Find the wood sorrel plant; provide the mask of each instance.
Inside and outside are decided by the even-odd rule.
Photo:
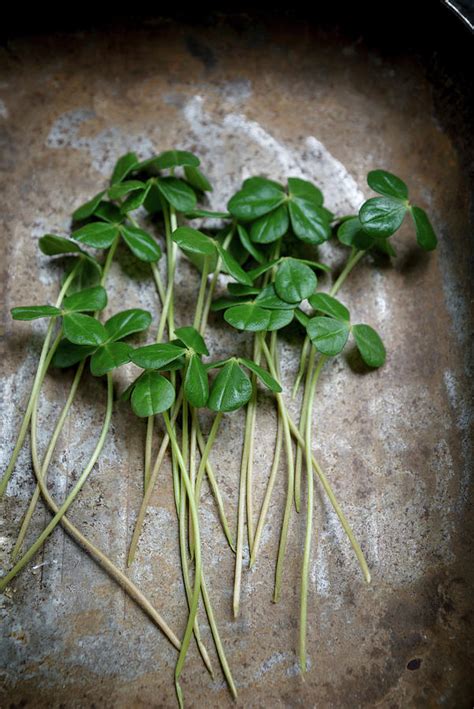
[[[419,245],[427,251],[436,247],[436,237],[425,211],[410,202],[407,186],[397,177],[380,169],[369,173],[368,183],[380,196],[367,200],[356,215],[337,219],[324,206],[321,190],[304,179],[289,177],[286,187],[262,177],[249,178],[228,202],[228,212],[214,212],[198,206],[198,201],[211,187],[195,154],[173,149],[141,162],[133,152],[120,157],[115,166],[109,186],[75,211],[72,239],[48,234],[39,241],[44,254],[68,258],[71,262],[55,305],[17,307],[11,312],[16,319],[50,318],[32,390],[13,455],[0,484],[0,493],[4,492],[31,422],[31,451],[37,486],[13,553],[17,558],[40,494],[54,515],[51,521],[7,575],[0,580],[0,591],[24,567],[59,523],[82,545],[143,609],[179,651],[174,677],[179,704],[184,704],[180,680],[193,634],[207,670],[213,675],[210,659],[201,637],[197,614],[201,597],[222,669],[233,697],[236,690],[217,624],[203,570],[199,517],[200,493],[205,474],[216,500],[220,522],[231,549],[236,551],[233,608],[235,616],[239,612],[245,520],[247,527],[251,566],[256,560],[284,445],[287,464],[287,493],[283,514],[275,576],[274,601],[280,596],[291,512],[300,510],[302,470],[306,469],[306,533],[302,557],[299,654],[302,673],[306,668],[306,624],[308,601],[308,578],[313,532],[314,474],[323,487],[351,543],[367,582],[371,576],[361,549],[312,450],[312,419],[316,388],[325,360],[342,352],[350,336],[367,366],[377,368],[385,362],[385,347],[371,326],[352,322],[348,308],[335,297],[354,267],[372,248],[393,256],[395,252],[388,240],[410,212]],[[147,509],[167,447],[171,444],[172,475],[184,586],[188,605],[188,617],[181,642],[138,588],[68,520],[66,513],[86,481],[102,449],[112,414],[114,369],[131,361],[143,370],[124,393],[138,417],[147,418],[143,497],[130,546],[128,564],[133,560]],[[95,450],[77,482],[61,506],[53,500],[47,489],[47,471],[88,359],[92,375],[107,377],[107,399],[102,429]],[[122,339],[149,328],[151,314],[136,308],[118,313],[101,325],[97,317],[108,301],[104,287],[116,249],[121,240],[139,260],[149,263],[162,307],[154,344],[135,349]],[[224,415],[246,407],[245,433],[242,449],[235,547],[210,457]],[[254,523],[253,478],[254,437],[258,400],[258,383],[274,393],[278,412],[274,457],[256,527]],[[77,366],[71,389],[41,463],[37,448],[37,407],[42,384],[50,363],[59,367]],[[305,381],[299,425],[291,419],[279,381],[278,332],[296,319],[306,332],[293,394]],[[206,361],[209,351],[204,338],[211,308],[224,311],[224,320],[235,329],[254,333],[253,358],[235,356],[219,361]],[[178,248],[201,272],[193,325],[175,327],[175,281]],[[308,250],[328,240],[336,228],[339,241],[352,249],[346,264],[327,292],[318,291],[318,272],[330,272],[327,266],[296,248],[301,241]],[[218,235],[191,228],[182,220],[207,217],[225,220],[227,225]],[[155,416],[162,416],[165,432],[153,467],[152,459]],[[148,229],[156,221],[168,263],[164,284],[158,265],[163,250]],[[229,296],[212,301],[220,273],[230,275]],[[201,428],[199,410],[206,407],[216,413],[206,440]],[[81,248],[108,249],[103,266]],[[146,229],[142,227],[143,213],[148,213]],[[167,329],[168,343],[161,342]],[[212,369],[218,373],[209,381]],[[261,366],[264,357],[268,371]]]

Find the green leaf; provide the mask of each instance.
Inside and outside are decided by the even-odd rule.
[[[98,262],[91,257],[85,255],[81,260],[70,284],[68,290],[68,294],[76,293],[99,283],[102,273],[102,269]],[[63,282],[71,270],[69,269],[65,275]]]
[[[397,199],[386,197],[379,197],[370,199],[363,204],[359,212],[359,218],[364,230],[370,235],[376,238],[387,238],[396,232],[401,225],[405,216],[407,209],[407,204]]]
[[[135,414],[140,417],[148,417],[166,411],[173,405],[175,398],[175,391],[170,381],[155,371],[146,371],[137,381],[133,389],[131,397],[131,402],[132,408]]]
[[[123,221],[124,217],[119,207],[111,202],[107,201],[101,201],[94,213],[94,216],[104,221],[108,222],[112,224],[117,225]]]
[[[196,205],[196,196],[191,187],[181,180],[174,177],[157,178],[156,184],[166,201],[178,211],[182,212],[186,212],[194,209]]]
[[[297,260],[301,263],[305,264],[315,269],[321,270],[327,273],[331,273],[331,268],[325,264],[316,261],[305,259],[298,258]]]
[[[237,304],[227,309],[224,314],[224,318],[227,323],[240,330],[255,332],[267,330],[271,315],[271,311],[262,308],[252,303]]]
[[[150,369],[157,370],[162,369],[172,362],[182,357],[185,351],[183,347],[168,343],[154,344],[138,348],[133,351],[130,356],[133,363],[144,369]]]
[[[175,334],[178,339],[183,342],[186,347],[191,349],[199,355],[209,355],[209,352],[204,340],[200,333],[192,326],[186,326],[175,329]]]
[[[99,346],[107,340],[108,333],[104,326],[93,317],[79,313],[68,313],[63,318],[64,333],[67,339],[74,344]]]
[[[256,248],[252,242],[246,229],[242,225],[238,224],[237,226],[237,230],[240,241],[245,250],[258,262],[256,263],[263,264],[265,261],[265,256]]]
[[[242,189],[248,189],[252,190],[257,189],[261,187],[272,186],[281,191],[284,191],[284,187],[279,183],[273,180],[259,176],[253,176],[244,180],[242,185]]]
[[[128,196],[128,198],[122,204],[120,208],[122,214],[126,214],[139,208],[145,202],[152,185],[148,182],[143,190],[134,192]]]
[[[245,222],[253,220],[275,209],[286,201],[286,195],[282,188],[271,181],[260,178],[255,178],[246,183],[243,188],[232,197],[227,205],[230,213],[236,218]]]
[[[236,298],[228,298],[222,297],[214,300],[211,305],[211,311],[215,312],[229,308],[234,306],[242,302],[242,297],[240,298],[234,297]],[[246,301],[249,299],[245,296],[243,296],[243,300]]]
[[[272,331],[280,329],[286,326],[293,320],[294,314],[294,310],[272,310],[267,312],[269,312],[270,316],[267,328],[268,331]]]
[[[150,188],[148,192],[144,201],[144,207],[149,213],[154,214],[162,211],[161,194],[156,185],[153,181],[151,181]]]
[[[194,209],[185,213],[186,218],[190,219],[201,218],[218,218],[225,219],[231,216],[228,212],[223,212],[213,211],[202,209]]]
[[[116,341],[124,338],[132,334],[146,330],[151,324],[152,317],[150,313],[142,309],[127,309],[116,314],[106,321],[105,326],[109,341]]]
[[[397,253],[393,247],[388,239],[375,239],[374,242],[374,249],[390,257],[396,257]]]
[[[306,329],[310,319],[308,315],[299,308],[295,308],[294,313],[294,315],[300,324]]]
[[[230,276],[240,283],[251,286],[252,284],[252,280],[249,275],[245,272],[231,254],[219,244],[216,245],[225,270]]]
[[[289,303],[298,303],[307,298],[315,291],[317,284],[317,278],[310,267],[293,258],[284,258],[277,271],[275,279],[275,290],[278,296]]]
[[[76,312],[90,312],[103,310],[107,304],[107,294],[105,290],[102,286],[95,286],[95,287],[84,289],[66,297],[63,302],[63,311]]]
[[[86,219],[93,215],[101,200],[105,192],[103,191],[94,196],[94,197],[82,205],[73,212],[72,217],[72,221],[81,221]]]
[[[65,339],[62,339],[52,359],[52,366],[59,368],[67,368],[80,362],[96,350],[96,346],[83,345],[79,345],[72,343]]]
[[[369,326],[364,324],[353,325],[352,330],[357,347],[363,360],[368,366],[376,368],[384,364],[386,357],[386,352],[382,340],[375,330]]]
[[[282,392],[282,388],[278,382],[265,370],[254,362],[245,358],[240,357],[239,361],[254,373],[263,382],[266,387],[275,392]]]
[[[342,222],[339,227],[337,233],[338,240],[343,244],[350,247],[354,247],[360,250],[366,250],[374,244],[374,238],[365,232],[357,215]]]
[[[203,192],[210,192],[213,190],[212,186],[209,181],[202,172],[199,168],[188,165],[184,167],[185,176],[187,180],[194,188]]]
[[[132,170],[136,169],[139,163],[137,155],[133,152],[130,152],[120,157],[115,164],[111,179],[111,185],[115,185],[121,182]]]
[[[154,160],[154,166],[158,169],[168,169],[174,167],[184,166],[197,168],[200,164],[200,161],[198,157],[188,151],[174,150],[166,151],[157,156]]]
[[[54,306],[46,305],[42,305],[40,306],[22,306],[11,309],[11,314],[13,319],[27,321],[42,318],[47,318],[60,316],[62,314],[60,309]]]
[[[348,309],[337,299],[325,293],[317,293],[308,298],[309,302],[314,309],[333,318],[350,322],[350,314]]]
[[[310,318],[307,328],[307,332],[313,344],[318,351],[328,356],[334,356],[340,353],[343,349],[348,339],[350,331],[350,325],[345,321],[338,320],[327,317],[318,317]]]
[[[279,298],[275,291],[274,284],[270,284],[262,289],[255,300],[255,303],[260,307],[272,310],[291,310],[295,307],[295,303],[289,303]]]
[[[147,262],[155,262],[159,260],[161,256],[161,249],[158,243],[146,232],[138,227],[122,225],[120,231],[125,242],[135,256],[142,261]]]
[[[205,256],[213,256],[216,252],[216,246],[213,240],[201,232],[190,227],[185,226],[179,227],[172,233],[172,240],[183,250],[188,253],[193,253]]]
[[[46,234],[39,239],[39,247],[42,253],[46,255],[51,256],[62,254],[77,253],[81,253],[80,247],[74,242],[67,238],[50,234]]]
[[[250,237],[253,242],[263,244],[272,243],[285,235],[289,226],[288,207],[284,204],[276,209],[265,215],[253,222],[250,231]]]
[[[277,264],[278,264],[280,260],[276,259],[263,264],[247,272],[250,277],[254,282],[257,278]]]
[[[72,238],[80,242],[96,248],[106,248],[110,247],[119,233],[118,228],[115,224],[111,224],[103,222],[94,222],[86,225],[72,234]]]
[[[112,200],[117,200],[129,194],[138,190],[144,190],[146,186],[146,183],[138,180],[131,180],[118,183],[109,188],[108,193],[108,197]]]
[[[192,354],[189,360],[184,381],[184,392],[186,397],[191,405],[197,408],[203,407],[206,405],[209,395],[209,388],[207,371],[200,358],[197,354]]]
[[[108,372],[125,364],[130,362],[130,354],[132,351],[132,347],[126,343],[118,342],[104,344],[95,351],[91,358],[90,366],[91,372],[94,376],[101,376]]]
[[[415,225],[417,242],[421,248],[427,251],[434,250],[437,245],[437,238],[433,228],[425,211],[419,207],[415,206],[411,206],[410,210]]]
[[[321,244],[329,239],[331,235],[331,227],[324,209],[311,202],[297,197],[291,197],[288,206],[292,228],[296,236],[303,241],[315,245]]]
[[[251,396],[252,392],[252,385],[248,377],[234,359],[222,367],[212,385],[208,402],[208,406],[211,410],[225,412],[235,411],[247,403]]]
[[[288,188],[290,197],[303,200],[319,207],[323,205],[323,194],[315,185],[308,181],[298,178],[288,178]]]
[[[261,289],[256,286],[250,286],[243,284],[230,282],[227,286],[227,288],[230,294],[235,296],[239,296],[258,295]]]
[[[368,185],[376,192],[387,197],[394,197],[403,200],[408,200],[408,189],[406,184],[401,179],[389,172],[382,170],[369,171],[367,178]]]

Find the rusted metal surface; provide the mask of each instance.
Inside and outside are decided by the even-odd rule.
[[[407,54],[392,58],[342,35],[299,27],[225,24],[199,29],[158,22],[138,31],[62,35],[13,40],[2,52],[1,96],[4,310],[2,462],[8,459],[26,400],[45,325],[12,323],[7,310],[14,305],[54,300],[61,269],[37,251],[37,238],[45,232],[66,233],[71,211],[103,186],[116,157],[130,148],[144,156],[174,146],[195,150],[216,187],[210,202],[220,209],[244,177],[257,172],[278,179],[297,174],[322,185],[330,208],[342,214],[355,210],[368,193],[364,174],[373,167],[384,167],[407,179],[415,202],[428,208],[441,240],[437,253],[427,255],[417,250],[408,224],[397,238],[398,256],[392,265],[366,258],[340,293],[357,318],[380,329],[389,353],[386,365],[375,373],[361,372],[349,354],[325,368],[313,423],[317,451],[369,559],[374,582],[367,588],[327,502],[318,494],[316,543],[311,570],[309,630],[310,670],[302,683],[297,668],[299,570],[305,519],[293,517],[283,602],[271,604],[274,562],[285,487],[285,470],[282,466],[259,563],[244,574],[242,616],[235,622],[231,615],[233,560],[223,540],[211,494],[205,490],[202,513],[205,564],[215,608],[239,692],[238,706],[402,707],[413,706],[469,707],[473,691],[469,662],[472,617],[469,603],[471,524],[469,520],[471,402],[469,398],[469,198],[463,165],[453,142],[455,121],[447,132],[440,104],[423,67]],[[173,670],[176,654],[161,634],[80,549],[59,530],[2,599],[2,706],[174,706]],[[121,402],[116,405],[112,430],[100,462],[72,509],[70,518],[122,567],[141,496],[144,427]],[[185,614],[169,466],[164,465],[131,574],[179,635],[184,630]],[[104,385],[87,376],[63,435],[51,474],[51,490],[60,500],[94,445],[105,401]],[[120,251],[108,285],[110,313],[127,303],[159,312],[150,274]],[[235,522],[242,415],[227,416],[213,458],[230,516]],[[2,508],[2,566],[4,570],[33,486],[28,450],[24,449]],[[230,706],[232,702],[220,675],[212,682],[193,647],[182,682],[189,705]],[[260,501],[269,470],[274,434],[274,406],[263,396],[256,445],[256,497]],[[40,421],[42,447],[66,395],[70,374],[52,372],[44,388]],[[250,351],[250,338],[229,331],[218,315],[210,320],[209,337],[215,356]],[[181,258],[177,283],[179,324],[187,323],[195,298],[198,274]],[[287,392],[295,372],[299,344],[296,330],[281,338],[283,377]],[[336,265],[342,263],[343,251],[326,245],[319,256]],[[43,511],[36,516],[31,535],[39,531],[49,516]],[[120,387],[132,374],[126,368],[116,379]],[[210,647],[211,636],[203,626],[203,638]]]

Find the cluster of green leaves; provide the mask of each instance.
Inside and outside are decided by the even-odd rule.
[[[224,248],[218,240],[214,239],[198,230],[185,226],[177,228],[172,234],[172,239],[190,259],[194,262],[198,261],[197,265],[201,268],[205,258],[208,264],[208,270],[213,271],[216,267],[218,258],[220,258],[223,270],[227,273],[239,283],[248,286],[252,286],[252,282],[251,274],[247,274],[238,262],[228,250]]]
[[[66,339],[62,340],[53,358],[53,365],[59,368],[64,368],[72,366],[90,356],[90,371],[95,376],[102,376],[108,372],[129,362],[133,348],[127,343],[121,342],[125,337],[147,330],[151,323],[152,318],[150,312],[140,309],[128,309],[115,314],[102,325],[99,321],[89,317],[73,329],[65,330]]]
[[[390,255],[395,255],[394,249],[387,241],[401,226],[407,213],[411,215],[415,226],[416,238],[420,247],[427,251],[435,249],[437,244],[437,237],[426,213],[422,208],[410,203],[407,185],[399,178],[391,173],[381,170],[376,170],[368,173],[367,181],[369,186],[381,196],[368,199],[361,207],[358,216],[351,217],[343,220],[338,230],[338,238],[343,244],[365,250],[374,246],[382,249]]]
[[[375,368],[382,366],[385,362],[386,352],[381,338],[373,328],[365,324],[351,324],[349,310],[337,299],[325,293],[316,293],[309,298],[309,302],[318,314],[311,318],[300,314],[301,321],[305,324],[307,333],[316,350],[327,356],[337,356],[344,348],[352,332],[356,346],[364,362],[369,366]]]
[[[78,244],[68,238],[51,234],[46,234],[39,239],[39,247],[43,254],[50,256],[63,256],[72,257],[72,261],[67,266],[63,280],[65,280],[74,267],[75,274],[67,292],[71,293],[83,290],[99,283],[102,273],[102,268],[96,259],[78,246]]]
[[[329,239],[331,235],[331,222],[334,216],[323,205],[323,196],[320,190],[308,181],[298,178],[288,178],[287,190],[276,182],[260,177],[253,177],[244,181],[242,188],[229,201],[228,210],[238,220],[245,223],[250,223],[249,232],[250,241],[259,244],[268,244],[276,241],[285,235],[289,228],[290,224],[295,235],[304,242],[315,245],[320,244]]]
[[[210,183],[199,168],[200,162],[198,157],[187,151],[171,150],[142,161],[132,152],[121,157],[117,162],[112,175],[110,188],[99,193],[73,213],[73,221],[82,221],[94,216],[114,223],[119,212],[111,209],[106,197],[113,201],[121,200],[119,210],[123,216],[143,205],[148,212],[153,213],[162,210],[163,200],[180,212],[192,212],[197,208],[197,194],[212,190]],[[183,177],[176,176],[176,170],[183,170]],[[164,170],[168,174],[162,174]]]
[[[212,306],[214,311],[225,310],[224,319],[231,325],[237,329],[254,332],[279,330],[289,324],[293,319],[295,311],[303,300],[307,299],[316,289],[318,279],[313,269],[329,270],[327,266],[318,262],[288,257],[282,257],[250,270],[246,273],[253,282],[269,269],[275,269],[275,277],[273,282],[263,287],[234,284],[227,285],[231,297],[217,299]]]
[[[184,396],[194,408],[208,407],[215,412],[230,412],[235,411],[247,403],[252,393],[251,381],[243,368],[255,372],[265,386],[274,391],[281,391],[280,385],[266,371],[250,360],[243,358],[231,358],[221,361],[204,364],[201,357],[210,355],[207,346],[202,336],[194,327],[186,326],[175,330],[176,338],[168,343],[149,345],[135,349],[130,355],[131,361],[144,370],[122,395],[123,399],[131,399],[131,405],[137,416],[146,417],[163,412],[170,408],[175,400],[175,391],[170,381],[162,373],[180,370],[182,377]],[[213,382],[209,384],[209,372],[212,368],[220,370]]]

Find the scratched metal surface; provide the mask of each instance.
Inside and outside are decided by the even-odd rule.
[[[414,199],[429,210],[441,241],[436,254],[417,252],[409,225],[397,237],[399,253],[392,266],[367,258],[354,273],[341,294],[359,320],[372,323],[382,333],[389,353],[386,365],[376,373],[362,373],[349,355],[325,367],[313,424],[317,452],[368,557],[374,582],[366,588],[333,514],[319,493],[316,507],[317,545],[311,561],[309,632],[310,670],[303,684],[297,670],[298,577],[305,519],[293,517],[283,602],[271,604],[274,561],[285,485],[282,465],[259,563],[243,577],[243,612],[236,622],[231,617],[232,559],[224,543],[209,490],[205,490],[202,511],[205,565],[218,619],[239,692],[238,706],[404,707],[409,706],[469,706],[473,691],[469,660],[471,650],[469,484],[471,409],[469,394],[469,199],[465,176],[466,152],[460,151],[448,85],[442,98],[423,67],[410,53],[385,54],[354,36],[297,25],[221,21],[204,29],[159,22],[125,32],[72,33],[12,40],[1,52],[2,226],[4,284],[1,467],[13,446],[44,330],[43,322],[11,324],[7,311],[12,305],[54,300],[61,269],[39,253],[36,239],[45,232],[68,232],[70,211],[102,187],[118,154],[133,149],[144,157],[174,145],[196,151],[216,187],[210,203],[219,209],[245,176],[258,172],[280,180],[289,174],[312,179],[324,189],[329,207],[340,215],[355,210],[368,193],[364,174],[373,167],[385,167],[407,179]],[[106,575],[59,530],[1,600],[2,706],[174,706],[174,651],[160,633]],[[118,402],[104,454],[70,513],[71,519],[122,567],[140,500],[144,427]],[[130,576],[143,588],[178,634],[183,632],[185,617],[168,462],[163,469]],[[51,492],[61,500],[93,447],[103,412],[104,385],[87,376],[60,442],[51,475]],[[158,311],[150,273],[120,251],[108,284],[110,313],[128,303]],[[230,518],[235,522],[242,415],[227,416],[213,457]],[[10,551],[33,486],[28,449],[24,450],[2,506],[2,569],[8,569]],[[231,706],[220,672],[212,682],[193,647],[183,677],[188,705]],[[263,494],[274,437],[274,406],[262,395],[255,456],[256,500]],[[41,401],[41,446],[65,398],[70,374],[50,374]],[[228,331],[219,317],[212,317],[208,334],[214,356],[250,351],[249,337]],[[179,261],[177,322],[187,323],[195,300],[197,273],[183,260]],[[281,342],[284,384],[290,387],[298,356],[298,335],[292,330]],[[338,267],[343,251],[325,245],[319,256]],[[32,538],[49,517],[44,510],[34,518]],[[132,374],[125,368],[116,378],[119,389]],[[209,647],[212,640],[203,622],[203,636]]]

